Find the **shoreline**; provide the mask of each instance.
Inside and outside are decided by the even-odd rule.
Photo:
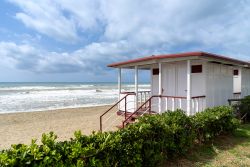
[[[37,143],[40,143],[40,140],[43,133],[48,133],[52,131],[58,136],[57,141],[68,140],[74,136],[74,131],[81,130],[82,134],[88,135],[95,131],[99,131],[99,116],[108,109],[112,105],[101,105],[103,106],[88,107],[72,108],[51,110],[30,112],[6,113],[0,114],[0,150],[9,148],[13,144],[20,144],[18,143],[30,144],[32,139],[37,139]]]
[[[110,103],[112,104],[105,104],[95,105],[91,105],[75,106],[76,107],[72,106],[61,108],[49,108],[42,110],[44,109],[39,110],[41,109],[36,110],[26,111],[17,111],[11,112],[13,111],[9,112],[8,111],[6,112],[0,112],[0,116],[6,114],[12,114],[23,113],[27,113],[42,112],[48,112],[58,110],[64,110],[73,109],[71,110],[75,109],[84,108],[101,107],[107,106],[111,106],[115,103]]]

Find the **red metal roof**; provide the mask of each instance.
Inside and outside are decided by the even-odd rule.
[[[115,67],[123,65],[128,65],[132,63],[136,63],[151,60],[167,59],[170,58],[176,58],[191,57],[196,56],[201,57],[205,57],[227,61],[243,65],[250,65],[250,63],[248,62],[236,59],[223,56],[211,53],[203,52],[187,52],[183,53],[169,54],[158,55],[154,55],[146,57],[134,59],[126,61],[115,63],[109,64],[108,67]]]

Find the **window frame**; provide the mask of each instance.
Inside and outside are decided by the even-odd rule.
[[[203,71],[203,65],[201,64],[197,65],[191,65],[191,73],[197,74],[198,73],[202,73]]]

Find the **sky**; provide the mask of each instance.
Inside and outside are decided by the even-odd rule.
[[[244,60],[250,60],[250,0],[184,0],[71,0],[44,0],[40,1],[34,0],[2,0],[0,3],[0,82],[115,82],[117,79],[117,69],[107,68],[107,64],[150,55],[174,53],[192,51],[205,51],[223,55]],[[133,71],[123,71],[123,81],[133,81]],[[138,78],[142,81],[148,78],[147,72],[141,72]]]

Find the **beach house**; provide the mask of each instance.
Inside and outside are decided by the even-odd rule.
[[[107,66],[118,69],[118,92],[117,114],[124,115],[125,113],[125,118],[130,117],[139,113],[161,113],[168,110],[172,111],[178,109],[182,109],[188,116],[202,111],[206,108],[228,104],[228,99],[237,98],[241,98],[250,94],[250,63],[248,62],[231,58],[210,53],[202,52],[186,52],[188,53],[183,53],[160,55],[156,55],[110,64]],[[128,69],[134,69],[134,92],[121,92],[122,82],[122,74],[127,75],[121,71]],[[149,70],[151,87],[149,91],[138,91],[138,79],[141,70]]]

